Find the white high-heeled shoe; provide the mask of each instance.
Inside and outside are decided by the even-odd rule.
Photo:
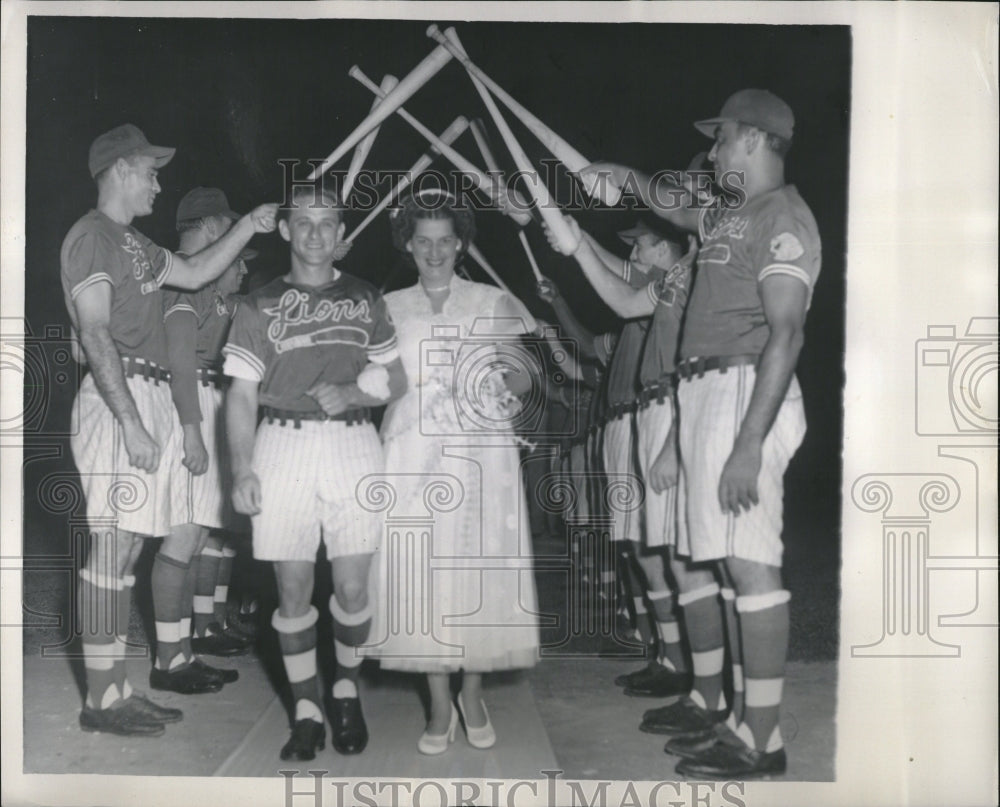
[[[438,735],[429,734],[426,730],[419,739],[417,745],[418,751],[426,755],[435,755],[443,753],[447,750],[450,744],[454,742],[459,715],[452,702],[448,731],[444,734]]]
[[[468,741],[474,747],[480,749],[487,749],[492,747],[496,742],[497,737],[484,701],[480,700],[486,719],[486,725],[479,727],[470,727],[462,701],[462,693],[459,693],[457,699],[458,707],[462,717]]]

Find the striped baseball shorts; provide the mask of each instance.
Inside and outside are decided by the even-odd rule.
[[[200,426],[202,437],[208,456],[208,467],[204,474],[194,475],[181,463],[184,458],[182,428],[178,420],[175,427],[181,434],[181,449],[177,454],[171,478],[172,524],[196,524],[204,527],[236,530],[250,525],[241,522],[243,517],[234,512],[231,502],[231,476],[228,450],[225,439],[224,416],[224,392],[213,385],[205,385],[199,382],[197,389],[202,420]]]
[[[719,481],[750,401],[756,377],[754,366],[744,365],[730,368],[726,372],[710,371],[702,377],[679,381],[678,396],[680,409],[679,436],[684,481],[679,490],[679,507],[687,518],[687,531],[679,536],[678,552],[698,561],[735,557],[774,566],[781,566],[783,550],[781,535],[783,524],[783,477],[791,459],[804,438],[806,425],[802,396],[797,379],[793,377],[789,389],[763,445],[761,469],[758,479],[759,503],[738,516],[722,512],[718,497]]]
[[[91,530],[114,524],[118,529],[142,535],[158,537],[168,535],[171,523],[170,473],[180,449],[179,430],[174,427],[176,418],[168,381],[145,380],[139,376],[127,377],[125,382],[133,398],[143,426],[160,448],[159,466],[154,473],[148,473],[130,465],[121,427],[97,389],[92,373],[88,373],[81,384],[73,414],[71,448],[86,501],[86,511]]]
[[[662,402],[653,401],[637,413],[637,443],[639,467],[644,480],[648,480],[649,469],[658,457],[669,433],[673,419],[673,404],[669,399]],[[675,544],[677,536],[677,485],[659,493],[655,492],[647,481],[645,487],[645,541],[647,546],[656,547]]]
[[[637,462],[633,433],[634,415],[627,413],[621,417],[609,420],[604,428],[603,447],[604,470],[610,480],[624,481],[633,491],[624,499],[630,502],[638,502],[642,494],[638,490],[641,484]],[[614,501],[617,497],[610,497],[609,507],[612,519],[614,540],[629,540],[639,542],[642,538],[641,508],[626,506],[615,506]]]
[[[375,552],[380,544],[383,516],[364,508],[355,490],[365,475],[384,473],[383,448],[373,424],[365,423],[349,426],[343,421],[301,421],[301,428],[265,420],[258,429],[254,449],[253,469],[261,485],[261,512],[252,517],[254,557],[261,560],[280,561],[315,561],[321,537],[325,543],[328,558]]]

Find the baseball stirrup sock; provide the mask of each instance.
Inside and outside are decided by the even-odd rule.
[[[730,729],[735,731],[743,715],[744,701],[744,679],[739,622],[735,601],[736,597],[734,590],[726,586],[722,586],[721,592],[725,624],[726,640],[729,653],[729,661],[732,680],[732,710],[727,720]]]
[[[277,631],[285,669],[289,682],[295,707],[295,720],[310,719],[323,723],[323,715],[320,706],[317,673],[316,644],[318,611],[311,605],[305,614],[297,617],[284,617],[276,610],[272,617],[272,625]]]
[[[214,591],[214,616],[219,625],[225,627],[227,623],[227,606],[229,585],[231,578],[236,551],[228,542],[223,547],[218,569],[218,574]]]
[[[786,590],[777,590],[760,595],[737,597],[736,604],[740,619],[742,645],[744,652],[745,690],[745,707],[741,728],[744,741],[758,750],[773,751],[783,746],[779,725],[779,716],[789,635],[789,607],[790,593]]]
[[[637,562],[630,551],[624,549],[620,554],[620,562],[626,571],[625,580],[626,589],[632,603],[632,615],[633,625],[644,645],[648,646],[656,642],[656,636],[654,632],[653,620],[647,610],[643,594],[645,588],[636,568]]]
[[[116,663],[119,659],[120,650],[117,644],[115,627],[111,621],[117,614],[122,584],[120,579],[96,573],[84,568],[79,571],[78,608],[87,690],[86,705],[91,708],[100,709],[108,708],[116,703],[122,695],[116,680]]]
[[[195,635],[201,638],[207,635],[207,630],[210,624],[216,621],[215,610],[215,590],[223,555],[221,550],[206,546],[197,557],[197,564],[198,568],[193,599],[193,624]]]
[[[190,564],[165,555],[161,551],[156,554],[153,565],[151,579],[156,637],[156,666],[162,670],[168,670],[184,665],[185,659],[182,650],[182,601],[184,597],[186,577]]]
[[[724,629],[722,619],[722,612],[718,598],[719,586],[714,582],[691,591],[678,594],[678,603],[683,609],[685,623],[692,655],[693,686],[691,698],[703,708],[713,711],[725,709],[727,704],[723,689],[724,643]]]
[[[191,646],[191,640],[193,605],[194,592],[199,571],[200,563],[196,555],[191,561],[185,577],[181,611],[181,643],[182,653],[185,661],[190,661],[193,657],[193,652]]]
[[[647,591],[647,597],[652,607],[657,633],[659,657],[659,662],[665,667],[674,671],[684,671],[686,667],[685,657],[681,643],[680,626],[674,614],[672,593],[669,589],[661,591]]]
[[[127,671],[126,666],[128,637],[131,613],[132,598],[136,577],[131,574],[121,577],[122,587],[118,596],[115,626],[117,655],[115,670],[116,683],[124,698],[129,698],[132,689],[127,679]]]
[[[358,649],[367,641],[370,633],[372,618],[372,611],[369,604],[355,613],[349,613],[342,609],[335,596],[331,594],[329,607],[333,620],[334,644],[337,665],[332,696],[336,698],[357,697],[357,685],[362,657]]]

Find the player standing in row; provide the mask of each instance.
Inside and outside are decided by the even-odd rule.
[[[235,309],[234,296],[247,269],[242,261],[253,252],[245,249],[219,278],[194,292],[166,292],[164,314],[171,371],[170,386],[183,439],[183,454],[177,453],[171,475],[171,534],[157,554],[152,568],[157,642],[156,663],[150,675],[151,688],[190,694],[219,691],[223,684],[238,680],[238,671],[211,668],[195,656],[195,652],[229,656],[247,651],[247,643],[222,631],[206,629],[213,620],[214,595],[222,553],[221,538],[209,536],[209,530],[235,526],[229,498],[228,460],[222,440],[221,408],[222,402],[221,350]],[[223,192],[217,189],[196,188],[180,199],[176,219],[181,244],[177,254],[189,257],[219,239],[240,216],[231,210]],[[197,638],[192,648],[191,629],[192,604]]]
[[[317,675],[316,644],[317,609],[312,605],[317,550],[322,536],[331,565],[334,593],[330,600],[337,666],[330,707],[333,745],[339,753],[361,753],[369,740],[357,688],[361,657],[357,650],[368,638],[373,614],[368,592],[369,566],[381,539],[382,519],[362,506],[355,493],[360,479],[384,471],[383,451],[367,407],[382,406],[405,392],[407,379],[398,355],[395,330],[383,299],[374,287],[334,267],[332,258],[344,234],[343,209],[335,193],[320,186],[294,186],[288,204],[279,211],[279,232],[290,243],[291,271],[247,295],[238,309],[224,353],[224,374],[233,378],[225,407],[234,481],[233,502],[237,511],[252,516],[254,557],[274,562],[280,602],[271,622],[277,632],[295,708],[293,735],[281,751],[281,759],[311,760],[326,741]],[[258,404],[265,418],[257,429]]]
[[[639,469],[646,484],[643,540],[635,544],[635,556],[643,573],[657,631],[657,655],[645,668],[618,679],[630,695],[663,697],[686,693],[692,689],[692,678],[683,649],[682,637],[667,576],[665,549],[676,544],[676,494],[672,491],[676,450],[671,383],[678,331],[689,284],[691,258],[683,262],[680,246],[642,224],[619,235],[633,246],[628,265],[645,267],[642,286],[626,281],[620,260],[616,260],[569,217],[565,219],[579,241],[574,255],[595,290],[616,314],[629,321],[652,316],[655,327],[639,346],[637,368],[645,402],[642,417],[637,420]],[[699,637],[691,635],[694,692],[714,697],[715,664],[719,665],[720,683],[722,661],[716,659],[715,647],[722,648],[721,630],[718,640],[698,641]],[[681,593],[677,604],[686,605],[688,594],[712,582],[711,572],[703,572],[694,578],[670,564]],[[550,244],[558,246],[549,232]]]
[[[158,246],[130,226],[134,218],[151,214],[159,186],[156,172],[173,158],[175,149],[150,145],[142,131],[128,123],[100,135],[90,146],[88,166],[98,189],[97,206],[76,222],[63,241],[60,258],[62,286],[69,315],[90,369],[78,393],[73,417],[71,447],[85,496],[91,537],[89,555],[80,573],[79,602],[87,693],[79,724],[84,730],[129,735],[160,736],[166,723],[180,720],[181,711],[158,706],[134,691],[126,677],[125,650],[134,579],[133,570],[145,536],[168,536],[171,523],[169,477],[180,443],[168,386],[169,374],[161,288],[165,283],[194,290],[217,277],[234,261],[253,233],[274,230],[276,205],[263,205],[240,219],[225,237],[196,255],[184,258]]]
[[[696,561],[718,561],[734,582],[745,673],[745,704],[741,715],[734,715],[735,733],[720,729],[713,740],[668,743],[667,750],[685,757],[677,766],[678,773],[693,777],[748,778],[784,772],[787,764],[779,722],[789,630],[789,594],[781,582],[782,553],[783,476],[806,431],[801,391],[793,373],[804,341],[804,322],[821,264],[820,236],[814,217],[794,186],[785,182],[785,157],[793,139],[794,115],[788,104],[767,90],[744,89],[728,98],[718,117],[696,123],[696,129],[716,141],[709,155],[720,187],[734,190],[737,200],[705,208],[686,196],[684,206],[649,205],[657,215],[698,234],[701,241],[696,278],[682,335],[678,398],[681,412],[680,447],[687,487],[686,509],[689,545],[680,549]],[[609,172],[612,179],[624,181],[630,172],[650,202],[671,197],[677,186],[654,187],[647,178],[624,166],[594,165],[592,170]]]

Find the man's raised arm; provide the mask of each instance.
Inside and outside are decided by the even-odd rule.
[[[652,177],[631,167],[609,162],[597,162],[588,166],[579,173],[584,184],[603,176],[622,189],[624,193],[631,193],[638,196],[655,215],[682,229],[697,232],[700,210],[695,198],[682,183],[682,171],[659,171]]]

